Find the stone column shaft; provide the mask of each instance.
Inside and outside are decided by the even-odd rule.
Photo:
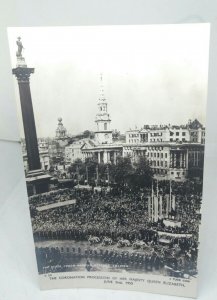
[[[117,155],[116,151],[114,151],[114,163],[116,166],[116,161]]]
[[[100,163],[100,152],[98,152],[98,163]]]
[[[107,151],[104,150],[103,155],[103,162],[105,165],[108,161],[107,162],[108,156],[107,155]]]
[[[34,73],[34,69],[25,67],[18,67],[12,70],[14,75],[16,76],[18,81],[20,98],[22,114],[23,122],[25,137],[27,153],[29,167],[29,171],[41,169],[40,159],[39,154],[37,137],[35,123],[32,101],[29,82],[30,73]]]
[[[107,162],[110,162],[110,152],[108,150],[107,155]]]

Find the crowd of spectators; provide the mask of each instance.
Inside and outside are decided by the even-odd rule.
[[[50,204],[58,202],[70,200],[73,194],[73,190],[68,188],[64,188],[66,189],[61,189],[55,190],[41,194],[34,195],[29,197],[29,204],[32,208]]]
[[[148,218],[147,199],[143,193],[142,197],[140,193],[122,194],[122,197],[113,195],[110,193],[104,194],[87,190],[82,190],[64,189],[66,190],[55,191],[45,194],[32,196],[30,200],[30,209],[35,212],[32,215],[33,232],[58,232],[65,231],[73,233],[85,238],[89,235],[100,236],[108,236],[116,239],[122,237],[129,240],[136,239],[151,239],[150,231],[164,231],[170,233],[189,233],[197,235],[200,221],[199,207],[197,199],[191,197],[184,197],[178,196],[176,202],[177,212],[177,218],[181,220],[182,227],[166,227],[162,221],[151,223]],[[37,207],[46,203],[50,203],[69,200],[76,199],[76,203],[71,205],[58,207],[54,209],[39,212],[34,210]]]
[[[117,193],[112,191],[108,192],[96,191],[92,190],[64,189],[30,197],[30,207],[34,236],[36,240],[51,239],[69,239],[77,241],[87,241],[89,236],[99,237],[102,241],[103,237],[110,237],[115,244],[121,239],[126,239],[133,243],[132,241],[141,240],[153,247],[160,247],[157,251],[159,257],[162,249],[176,249],[172,256],[176,258],[178,266],[178,260],[184,258],[183,264],[188,261],[194,264],[194,269],[196,269],[198,238],[198,233],[200,221],[200,214],[201,192],[193,184],[193,189],[189,190],[189,186],[180,186],[174,183],[172,192],[176,195],[176,218],[181,220],[181,227],[165,226],[162,220],[154,223],[150,222],[148,215],[148,204],[147,191],[139,191],[135,192],[131,191]],[[75,203],[70,205],[62,206],[47,210],[42,211],[38,211],[36,207],[56,202],[63,202],[72,199],[76,199]],[[163,196],[167,193],[168,185],[164,186],[162,182],[159,191]],[[57,257],[59,252],[56,250],[51,253],[51,257]],[[165,237],[159,238],[158,232],[165,232]],[[179,237],[178,234],[189,234],[191,237]],[[164,239],[169,241],[166,246],[160,243]],[[170,257],[171,253],[164,257]],[[171,236],[167,237],[171,232]],[[43,253],[44,250],[39,250]]]

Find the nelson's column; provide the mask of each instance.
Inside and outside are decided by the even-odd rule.
[[[29,195],[37,194],[49,191],[49,183],[51,176],[45,173],[41,168],[36,130],[34,116],[31,94],[29,80],[31,74],[34,73],[34,68],[28,68],[22,55],[23,46],[20,37],[18,37],[17,42],[18,49],[16,53],[17,61],[16,68],[12,69],[12,73],[16,76],[18,82],[20,99],[22,114],[26,145],[29,170],[27,174],[26,179],[28,194]]]

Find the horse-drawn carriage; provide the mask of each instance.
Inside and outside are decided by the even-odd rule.
[[[131,246],[131,242],[129,240],[125,239],[120,239],[117,244],[118,249],[119,248],[124,247],[130,247]]]
[[[90,244],[91,245],[97,244],[100,243],[100,238],[96,236],[89,236],[88,241]]]
[[[143,249],[143,250],[147,248],[148,246],[144,241],[140,240],[136,240],[133,244],[132,247],[133,245],[133,249]]]
[[[106,246],[111,245],[113,244],[113,240],[112,239],[108,237],[104,237],[102,241],[102,246]]]

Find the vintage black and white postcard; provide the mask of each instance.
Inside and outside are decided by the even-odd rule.
[[[126,289],[192,297],[196,297],[198,270],[199,233],[202,216],[201,212],[204,158],[209,45],[209,24],[178,24],[172,25],[59,27],[8,28],[8,33],[15,89],[20,127],[23,159],[40,285],[42,289],[84,287]]]

